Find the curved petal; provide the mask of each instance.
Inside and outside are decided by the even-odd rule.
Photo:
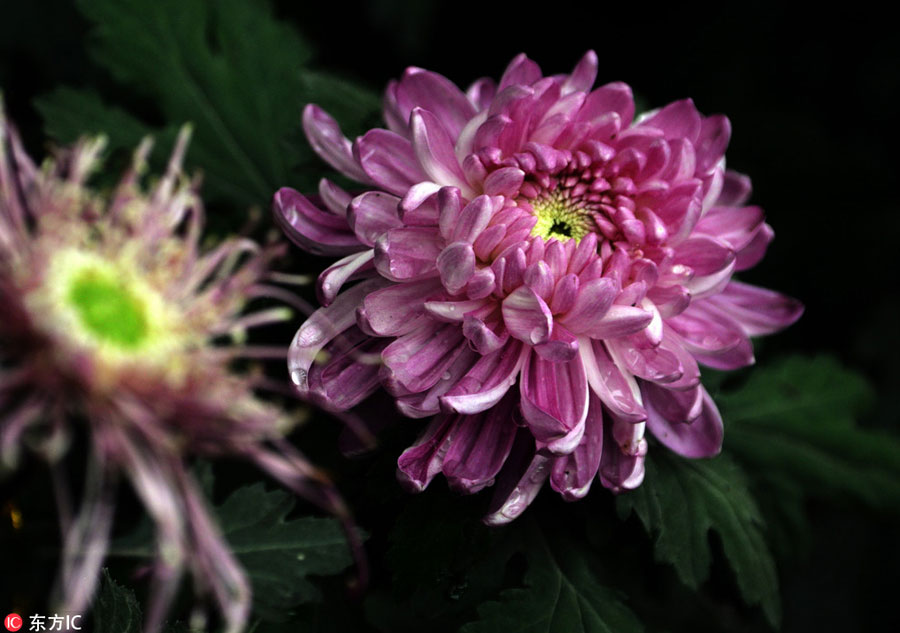
[[[593,391],[610,411],[618,418],[636,423],[646,419],[646,414],[640,400],[640,391],[632,375],[619,369],[603,342],[579,338],[579,352],[588,381]]]
[[[722,292],[704,300],[719,308],[737,322],[747,336],[757,336],[776,332],[796,322],[803,313],[804,307],[799,301],[774,291],[735,281],[731,281]]]
[[[724,433],[722,419],[715,404],[705,389],[701,385],[701,409],[697,418],[690,422],[669,420],[648,399],[647,405],[648,415],[648,426],[658,440],[672,451],[689,458],[706,458],[715,456],[720,452]]]
[[[460,353],[466,349],[465,340],[457,324],[445,324],[429,320],[413,331],[399,337],[384,350],[382,357],[393,378],[411,392],[420,392],[428,389],[438,382]]]
[[[582,498],[587,494],[600,466],[603,446],[603,420],[601,403],[595,394],[590,393],[588,413],[585,422],[584,434],[579,444],[570,454],[554,458],[550,479],[551,487],[562,495],[566,500],[571,501]]]
[[[408,333],[417,327],[425,313],[424,305],[426,301],[442,295],[440,282],[434,279],[400,284],[394,284],[367,294],[358,311],[358,319],[363,329],[376,336],[397,336]]]
[[[400,199],[395,196],[382,192],[371,191],[362,194],[352,199],[347,210],[347,217],[348,223],[359,240],[368,246],[374,246],[377,239],[392,229],[402,226],[402,222],[399,217],[398,210]]]
[[[508,396],[497,405],[486,411],[475,415],[461,416],[448,451],[445,455],[443,463],[443,471],[451,488],[460,492],[471,494],[491,485],[505,462],[511,450],[518,428],[512,416],[514,399]]]
[[[441,185],[457,186],[467,199],[472,197],[472,192],[456,157],[453,141],[439,120],[430,112],[417,107],[412,113],[410,121],[412,133],[412,145],[419,163],[424,171],[432,181]]]
[[[322,305],[327,306],[332,302],[347,281],[361,276],[365,276],[366,272],[371,271],[368,276],[375,275],[372,263],[374,255],[373,250],[366,250],[343,258],[321,273],[318,279],[316,289],[317,298]]]
[[[342,133],[339,126],[335,120],[323,110],[314,104],[308,104],[304,109],[302,118],[304,131],[314,151],[326,162],[344,175],[353,180],[366,184],[371,184],[370,179],[354,159],[350,142]]]
[[[437,473],[441,472],[444,457],[450,445],[450,439],[458,421],[459,416],[440,415],[433,420],[414,445],[404,451],[399,458],[397,476],[399,481],[408,489],[414,492],[420,492],[425,489]]]
[[[588,384],[584,368],[579,358],[566,362],[554,362],[545,360],[532,351],[526,358],[522,371],[520,386],[521,399],[520,403],[522,414],[528,427],[539,444],[545,445],[552,452],[565,454],[574,450],[584,433],[584,424],[588,410]]]
[[[431,112],[441,120],[452,137],[457,137],[469,119],[475,116],[476,109],[463,92],[452,82],[442,75],[416,67],[411,67],[405,72],[396,89],[396,98],[401,116],[408,121],[411,112],[417,107],[421,107]]]
[[[272,208],[275,221],[289,239],[304,250],[319,255],[344,255],[357,252],[365,248],[350,228],[345,218],[333,214],[318,208],[299,192],[289,188],[282,188],[274,195]]]
[[[288,351],[288,367],[291,380],[300,395],[309,394],[309,371],[324,346],[346,330],[354,325],[356,320],[356,309],[367,294],[384,286],[384,280],[374,279],[359,283],[338,296],[330,306],[317,310],[298,330]]]
[[[369,179],[382,189],[398,196],[404,196],[409,188],[415,184],[429,179],[420,166],[412,145],[408,139],[388,130],[380,129],[372,129],[353,143],[353,154],[361,169]]]
[[[533,345],[544,343],[550,340],[553,324],[553,318],[548,306],[530,287],[522,285],[503,299],[502,308],[503,319],[507,329],[512,336],[528,344]]]
[[[465,414],[474,414],[494,406],[516,381],[529,349],[517,341],[511,340],[502,348],[490,354],[481,357],[472,368],[441,400],[442,405],[449,410]]]

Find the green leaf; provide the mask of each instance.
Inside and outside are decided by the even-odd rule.
[[[289,185],[309,190],[315,186],[322,165],[299,135],[302,107],[312,101],[334,108],[344,126],[355,130],[379,108],[373,94],[343,81],[305,68],[312,52],[295,30],[273,18],[266,2],[237,0],[160,0],[150,3],[139,0],[79,0],[79,9],[92,23],[92,57],[133,93],[127,100],[141,109],[144,119],[168,121],[167,130],[188,122],[194,123],[194,133],[187,160],[188,167],[201,166],[205,176],[204,195],[236,205],[267,205],[277,187]],[[59,90],[38,100],[49,133],[64,141],[81,132],[101,129],[109,134],[113,147],[134,143],[136,138],[159,130],[158,124],[147,124],[117,108],[109,108],[91,91]]]
[[[109,137],[110,149],[134,149],[148,131],[147,126],[138,119],[119,108],[107,104],[95,92],[62,87],[35,100],[35,105],[46,122],[45,131],[51,137],[65,144],[74,143],[81,135],[113,132]]]
[[[308,578],[314,575],[334,575],[346,569],[352,561],[343,531],[337,520],[313,517],[287,518],[295,504],[295,497],[281,490],[267,491],[262,483],[240,488],[214,509],[223,535],[251,581],[253,589],[254,611],[265,619],[278,620],[288,617],[290,609],[298,605],[320,599],[320,592]],[[146,520],[128,537],[115,541],[110,554],[122,556],[155,557],[155,547],[152,537],[152,527]]]
[[[780,604],[776,569],[763,534],[762,518],[741,470],[730,458],[722,456],[709,460],[686,460],[664,450],[653,452],[653,459],[648,459],[646,477],[641,487],[617,498],[620,516],[627,517],[632,511],[637,514],[647,531],[655,537],[654,548],[656,559],[673,565],[682,581],[691,588],[696,588],[708,578],[712,555],[708,534],[711,529],[720,537],[726,558],[734,572],[738,586],[747,603],[761,606],[769,621],[776,626],[780,618]]]
[[[510,530],[498,530],[487,527],[482,523],[483,506],[472,499],[462,499],[430,490],[406,501],[390,532],[386,562],[393,578],[389,591],[374,592],[366,599],[365,608],[368,619],[382,630],[394,633],[418,632],[425,630],[454,630],[471,618],[476,606],[501,590],[509,561],[521,541],[511,537]]]
[[[529,566],[524,578],[525,587],[505,590],[500,595],[499,600],[485,603],[478,608],[479,619],[463,626],[459,633],[605,633],[626,633],[642,631],[643,627],[632,612],[622,603],[617,593],[599,584],[582,552],[577,551],[568,539],[560,539],[552,544],[534,528],[530,535],[527,553]]]
[[[142,629],[142,617],[141,610],[133,591],[120,585],[113,580],[105,568],[101,575],[100,587],[93,606],[94,629],[95,633],[140,633]]]
[[[716,397],[726,425],[725,448],[748,466],[748,472],[767,480],[783,479],[801,484],[804,494],[826,499],[842,495],[858,500],[875,509],[900,513],[900,440],[894,435],[857,426],[854,421],[871,405],[873,393],[863,378],[841,366],[839,362],[828,356],[809,358],[797,356],[785,359],[753,371],[743,388]],[[766,488],[766,481],[761,481],[759,488]]]
[[[217,510],[223,532],[231,548],[249,575],[254,589],[254,608],[258,614],[274,619],[284,617],[285,611],[299,604],[319,599],[320,593],[307,577],[311,575],[329,575],[339,573],[348,567],[352,562],[344,535],[338,522],[333,519],[309,517],[285,519],[295,504],[294,497],[282,491],[266,491],[261,483],[236,490]]]

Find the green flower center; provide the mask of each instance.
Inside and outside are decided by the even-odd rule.
[[[585,210],[577,207],[569,201],[558,196],[553,196],[535,202],[531,205],[537,220],[532,230],[531,234],[546,240],[555,239],[561,242],[573,239],[577,242],[592,230],[593,224],[591,217]]]
[[[127,285],[99,271],[88,268],[79,272],[71,281],[68,293],[68,299],[83,328],[100,341],[131,351],[141,346],[146,340],[150,331],[146,308],[143,302]]]

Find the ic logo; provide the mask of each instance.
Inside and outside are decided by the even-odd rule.
[[[13,632],[18,631],[23,627],[23,622],[22,617],[15,613],[13,613],[6,616],[4,623],[7,630]]]

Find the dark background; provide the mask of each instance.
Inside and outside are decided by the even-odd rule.
[[[876,408],[862,424],[897,428],[900,405],[900,352],[897,247],[900,225],[897,183],[898,51],[894,22],[858,3],[839,13],[780,6],[703,9],[672,2],[666,10],[636,3],[570,3],[554,1],[533,8],[522,3],[385,1],[379,2],[296,2],[276,1],[276,13],[296,26],[316,46],[318,64],[378,90],[410,64],[441,72],[462,86],[483,75],[499,77],[510,58],[523,50],[548,73],[567,72],[588,48],[594,48],[600,59],[598,82],[626,80],[648,108],[690,95],[703,113],[726,112],[734,126],[727,164],[753,177],[753,202],[764,207],[777,236],[762,264],[742,278],[795,295],[807,305],[805,317],[787,332],[763,342],[762,359],[786,352],[830,352],[865,375],[879,393]],[[811,508],[815,528],[810,556],[782,573],[786,631],[900,630],[900,620],[893,604],[898,581],[898,549],[894,527],[848,509]],[[34,97],[60,85],[102,85],[111,81],[90,63],[84,44],[88,26],[65,0],[22,2],[0,0],[0,83],[7,106],[35,155],[43,153],[42,122],[31,104]]]

